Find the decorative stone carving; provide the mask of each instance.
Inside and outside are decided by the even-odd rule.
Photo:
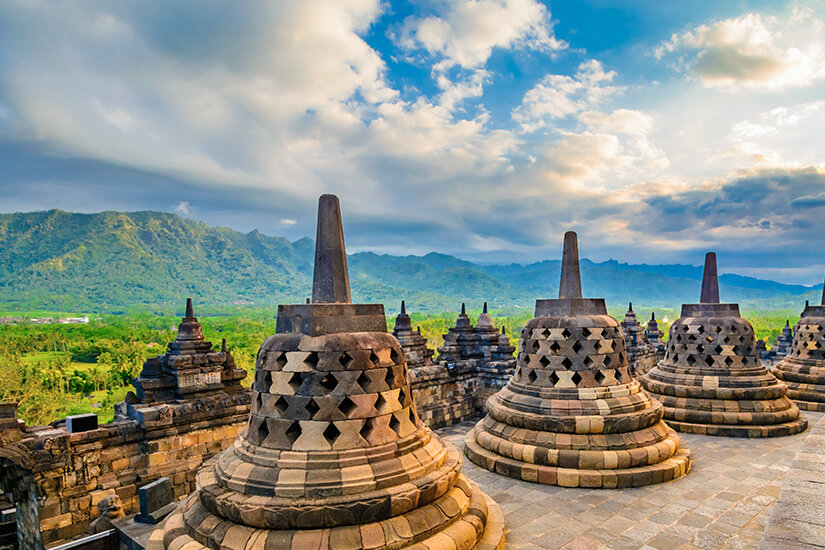
[[[663,482],[685,475],[690,469],[690,452],[680,447],[678,435],[662,422],[662,406],[645,393],[631,375],[627,361],[624,336],[618,322],[608,315],[603,299],[582,299],[576,233],[569,232],[565,235],[559,299],[536,301],[536,316],[522,329],[516,372],[504,388],[487,401],[488,414],[469,432],[465,441],[465,452],[472,461],[489,470],[523,480],[572,487],[621,488]]]
[[[404,356],[398,341],[388,333],[382,305],[351,305],[337,196],[325,195],[320,198],[313,303],[279,307],[276,333],[262,344],[256,364],[251,415],[247,427],[233,447],[207,463],[197,472],[197,490],[169,517],[154,544],[160,548],[220,548],[230,550],[261,548],[400,548],[414,545],[424,548],[495,548],[503,546],[503,524],[500,509],[460,472],[461,453],[445,444],[419,421],[413,401]]]
[[[625,340],[625,346],[631,373],[634,377],[642,373],[646,372],[656,364],[658,358],[655,348],[648,342],[645,334],[645,330],[638,321],[635,313],[632,307],[632,302],[629,306],[621,325]]]
[[[720,304],[715,253],[709,252],[706,257],[700,304],[683,304],[680,318],[671,325],[666,355],[653,369],[639,378],[645,388],[664,405],[665,417],[672,428],[683,432],[742,437],[764,437],[789,435],[806,430],[807,421],[800,416],[798,407],[786,397],[786,386],[770,373],[759,361],[753,327],[740,316],[738,304]]]
[[[825,288],[823,288],[822,304],[812,306],[807,304],[799,321],[794,328],[794,335],[790,351],[784,359],[771,369],[771,372],[788,386],[787,396],[797,403],[800,408],[813,411],[825,412]]]
[[[97,534],[108,530],[112,528],[112,521],[125,517],[123,506],[120,499],[117,495],[109,495],[100,500],[97,505],[98,513],[98,517],[90,524],[89,531],[90,534]]]

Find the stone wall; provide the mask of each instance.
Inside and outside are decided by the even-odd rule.
[[[10,493],[17,510],[18,536],[21,548],[37,548],[48,547],[84,534],[97,515],[97,502],[111,494],[119,495],[126,514],[138,512],[137,489],[163,476],[172,480],[176,497],[181,498],[194,490],[196,469],[206,460],[230,445],[245,426],[249,412],[250,395],[248,391],[200,397],[183,405],[158,404],[154,417],[140,420],[122,417],[91,431],[70,434],[62,421],[54,425],[23,428],[18,441],[0,448],[0,485],[5,493]]]

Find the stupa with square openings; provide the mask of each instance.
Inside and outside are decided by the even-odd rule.
[[[312,304],[279,305],[276,334],[266,339],[259,350],[252,392],[253,405],[247,427],[231,448],[204,464],[197,474],[197,490],[183,503],[154,537],[156,548],[284,549],[329,548],[501,548],[503,544],[503,519],[499,508],[461,473],[461,455],[454,447],[445,444],[419,421],[411,394],[405,360],[399,341],[388,332],[382,304],[352,305],[338,199],[332,194],[320,197],[312,299]]]
[[[820,305],[806,305],[801,317],[794,329],[794,334],[790,350],[786,357],[772,368],[771,372],[788,386],[787,396],[796,402],[800,408],[813,411],[825,412],[825,287],[823,293]]]
[[[716,253],[710,252],[706,255],[700,303],[683,305],[680,318],[671,325],[665,358],[639,379],[645,388],[664,405],[667,423],[679,431],[712,435],[747,437],[764,437],[789,435],[806,430],[807,422],[800,414],[799,408],[786,396],[787,387],[766,369],[759,360],[754,332],[751,324],[740,316],[738,304],[720,304],[717,272]]]
[[[472,461],[489,470],[523,480],[572,487],[618,488],[647,485],[671,480],[685,475],[690,469],[690,452],[680,447],[678,435],[662,421],[662,406],[646,394],[630,373],[626,355],[624,335],[618,322],[607,314],[604,299],[582,299],[576,234],[565,233],[559,299],[537,300],[534,318],[522,328],[515,374],[503,389],[487,401],[488,414],[469,432],[465,441],[465,452]]]

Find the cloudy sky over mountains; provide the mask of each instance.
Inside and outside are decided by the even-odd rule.
[[[133,2],[5,0],[0,11],[0,211],[61,209],[79,211],[154,209],[175,212],[213,224],[295,238],[313,234],[317,194],[334,191],[342,198],[349,249],[403,254],[439,251],[478,261],[519,262],[558,257],[563,230],[580,232],[582,254],[597,260],[700,263],[707,248],[720,252],[720,269],[791,282],[820,283],[825,264],[825,2],[584,0],[544,3],[533,0],[374,1],[370,0],[255,3],[143,0]]]

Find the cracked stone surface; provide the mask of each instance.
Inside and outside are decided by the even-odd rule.
[[[600,489],[564,488],[517,480],[485,470],[468,461],[464,462],[462,472],[500,505],[505,515],[507,548],[528,550],[547,549],[733,549],[756,548],[762,539],[787,473],[791,469],[797,454],[805,448],[808,437],[817,435],[809,431],[787,437],[754,439],[717,437],[695,434],[680,434],[684,445],[691,448],[694,459],[691,474],[670,482],[638,488],[604,490]],[[462,447],[466,433],[474,426],[473,420],[435,431],[446,441]],[[825,417],[823,413],[805,412],[812,426]]]

